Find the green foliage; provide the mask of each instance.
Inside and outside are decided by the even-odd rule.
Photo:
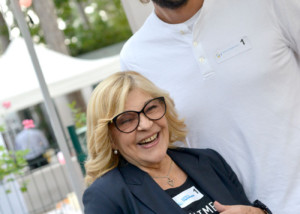
[[[11,174],[18,175],[22,175],[24,171],[22,171],[25,166],[27,166],[27,162],[24,157],[29,151],[28,150],[16,151],[7,151],[4,146],[0,146],[0,181],[4,181],[2,180],[7,176]],[[20,190],[23,192],[27,191],[27,183],[26,181],[21,184]],[[5,180],[8,183],[14,181],[14,179],[13,178],[9,178]],[[10,193],[11,191],[10,189],[6,189],[6,193]]]
[[[6,26],[7,25],[0,25],[0,35],[3,35],[8,36],[8,30]]]
[[[28,181],[24,181],[21,186],[20,188],[21,192],[24,192],[22,193],[27,192],[28,188],[27,189]]]
[[[75,127],[78,128],[80,128],[86,126],[86,116],[85,112],[82,112],[82,110],[80,108],[76,107],[76,101],[74,101],[70,104],[68,104],[68,107],[71,109],[75,123]]]
[[[5,146],[0,146],[0,180],[3,180],[4,177],[10,174],[22,175],[22,171],[21,171],[26,165],[27,167],[27,162],[24,157],[29,151],[28,150],[16,151],[5,151],[7,150],[3,147]]]
[[[79,55],[91,51],[126,40],[132,35],[126,16],[121,4],[120,0],[54,0],[56,8],[56,15],[65,22],[66,26],[64,30],[64,34],[67,41],[67,45],[72,56]],[[40,37],[40,42],[44,42],[43,32],[41,32],[39,24],[33,24],[28,21],[30,28],[31,34]],[[88,8],[92,9],[94,12],[85,13],[88,21],[88,26],[85,26],[84,23],[79,14],[78,5],[81,5],[83,9]]]
[[[5,129],[4,125],[0,125],[0,132],[4,132],[5,130]]]

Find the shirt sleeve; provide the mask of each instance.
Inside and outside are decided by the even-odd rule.
[[[136,67],[136,59],[135,55],[136,51],[136,42],[133,42],[131,37],[124,45],[120,53],[120,65],[121,71],[138,71]]]
[[[128,66],[127,66],[126,62],[121,55],[120,60],[120,65],[121,71],[125,71],[129,70]]]
[[[285,36],[289,42],[290,48],[292,48],[298,56],[299,60],[300,58],[300,1],[298,0],[271,0],[274,4],[274,9],[275,15],[277,18]]]

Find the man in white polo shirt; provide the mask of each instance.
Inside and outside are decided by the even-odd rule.
[[[177,109],[188,125],[189,133],[187,141],[190,147],[213,148],[222,154],[237,174],[250,200],[258,198],[267,204],[274,213],[292,213],[300,210],[300,52],[300,0],[153,0],[155,10],[146,21],[141,29],[130,38],[121,52],[121,70],[133,70],[143,74],[162,88],[168,90],[175,101]]]

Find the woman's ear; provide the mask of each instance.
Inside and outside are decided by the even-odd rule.
[[[111,131],[108,133],[111,144],[111,146],[113,150],[118,149],[116,145],[115,141],[112,135]]]
[[[113,150],[118,149],[115,143],[112,141],[111,144],[111,146]]]

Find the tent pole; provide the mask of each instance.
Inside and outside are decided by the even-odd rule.
[[[30,55],[31,59],[44,99],[46,107],[56,139],[66,161],[67,174],[72,187],[77,197],[82,212],[83,209],[83,205],[81,200],[84,187],[82,182],[81,182],[73,164],[71,158],[69,151],[68,151],[66,139],[64,138],[63,131],[56,112],[47,86],[39,63],[34,47],[30,33],[26,22],[23,14],[20,7],[18,0],[11,0],[11,4],[15,18],[26,43],[27,48]]]

